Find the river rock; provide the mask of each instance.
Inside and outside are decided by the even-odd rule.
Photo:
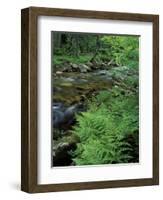
[[[84,64],[79,64],[79,69],[81,73],[85,73],[91,70],[92,69],[88,66]]]
[[[65,136],[55,141],[54,141],[52,154],[53,158],[53,166],[64,166],[71,165],[72,161],[72,158],[69,152],[72,151],[74,151],[76,148],[77,143],[79,142],[79,138],[76,135],[72,134],[68,136]]]
[[[78,65],[74,63],[71,63],[71,66],[72,68],[77,70],[78,69]]]
[[[59,75],[63,73],[62,71],[56,71],[56,74]]]
[[[107,75],[108,74],[108,70],[99,70],[95,73],[98,75]]]

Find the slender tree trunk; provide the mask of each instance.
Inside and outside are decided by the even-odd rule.
[[[96,38],[96,46],[94,54],[90,61],[91,62],[93,62],[98,54],[99,53],[100,45],[100,37],[99,34]]]

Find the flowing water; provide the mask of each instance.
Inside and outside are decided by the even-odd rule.
[[[72,72],[63,72],[62,74],[58,75],[54,74],[53,77],[53,103],[57,102],[61,102],[67,106],[69,106],[79,102],[84,99],[91,95],[92,93],[111,88],[112,84],[112,78],[107,75],[107,74],[108,73],[103,70],[99,71],[86,73]]]
[[[100,90],[109,90],[112,86],[113,82],[111,76],[108,75],[108,71],[102,70],[87,73],[73,72],[63,72],[58,74],[54,73],[53,76],[53,94],[52,98],[53,106],[52,110],[53,112],[53,163],[54,166],[62,166],[73,165],[72,158],[67,152],[76,148],[76,143],[80,141],[73,135],[69,134],[69,129],[70,131],[75,123],[76,123],[75,118],[76,114],[86,110],[87,105],[85,104],[86,100],[91,98],[92,96],[97,94]]]

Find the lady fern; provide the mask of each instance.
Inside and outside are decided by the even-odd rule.
[[[76,165],[102,164],[124,163],[133,162],[138,162],[138,154],[132,151],[138,151],[138,99],[135,95],[125,96],[121,94],[121,91],[115,88],[110,91],[103,91],[98,95],[91,100],[88,104],[88,111],[83,113],[77,116],[77,123],[72,132],[80,137],[80,143],[78,143],[76,151],[72,153],[73,159]]]

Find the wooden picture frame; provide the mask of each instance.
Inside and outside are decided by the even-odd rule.
[[[63,9],[53,8],[48,8],[30,7],[28,8],[22,9],[21,14],[21,69],[21,114],[22,118],[21,123],[21,190],[29,193],[46,192],[65,191],[72,190],[95,189],[122,187],[138,186],[159,185],[159,15],[143,14],[139,14],[108,12],[96,11]],[[37,128],[37,119],[38,115],[37,104],[37,90],[38,86],[37,79],[37,72],[38,68],[37,63],[37,20],[39,16],[55,16],[79,18],[92,19],[102,19],[131,21],[146,22],[152,22],[153,26],[153,150],[153,174],[152,178],[131,179],[125,180],[98,181],[55,184],[38,184],[37,181],[38,173],[37,166],[38,168],[37,157],[37,141],[38,137]]]

